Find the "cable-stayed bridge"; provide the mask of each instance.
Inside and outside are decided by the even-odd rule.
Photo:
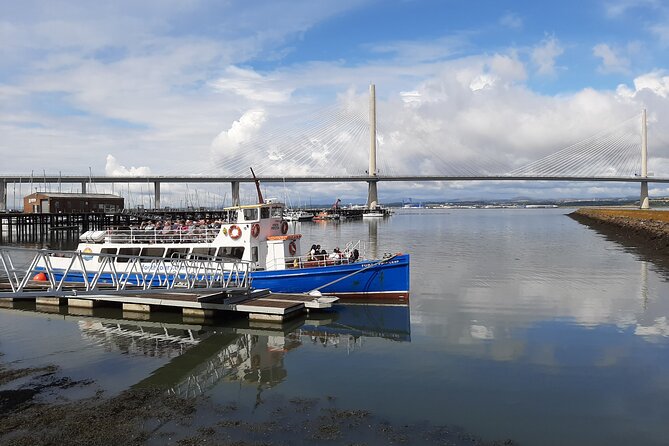
[[[384,182],[476,181],[519,181],[604,182],[641,183],[641,207],[648,206],[647,183],[668,183],[669,179],[649,176],[647,166],[647,136],[645,111],[618,124],[544,157],[518,166],[518,160],[498,151],[495,142],[482,147],[473,147],[458,141],[433,141],[431,135],[443,135],[443,131],[424,129],[408,135],[377,126],[374,85],[370,87],[369,114],[361,104],[332,106],[305,116],[283,116],[266,125],[264,116],[255,116],[256,122],[244,130],[241,120],[214,141],[213,147],[217,154],[210,169],[191,175],[173,174],[142,176],[43,175],[32,178],[24,175],[0,175],[0,210],[6,209],[8,185],[14,183],[79,183],[83,193],[89,184],[142,183],[153,185],[155,207],[160,207],[160,185],[166,183],[231,183],[233,203],[239,203],[239,183],[253,182],[249,166],[253,168],[262,183],[311,183],[368,182],[368,207],[377,207],[377,183]]]

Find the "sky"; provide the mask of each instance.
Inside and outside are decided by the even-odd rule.
[[[0,0],[0,173],[22,174],[167,175],[223,175],[234,163],[256,165],[266,174],[363,172],[368,141],[359,124],[367,114],[368,84],[376,84],[380,172],[438,173],[444,158],[498,161],[513,170],[629,120],[647,107],[649,120],[649,170],[657,176],[669,176],[669,13],[669,2],[657,0],[596,0],[551,2],[430,0],[238,1],[160,0],[107,2]],[[638,185],[559,183],[380,183],[380,201],[528,197],[533,198],[637,196]],[[366,184],[265,185],[270,195],[291,195],[294,201],[333,202],[337,196],[350,203],[366,198]],[[229,199],[229,185],[218,185],[199,190],[181,185],[163,185],[163,203],[176,205],[196,201]],[[306,160],[293,150],[310,119],[322,126],[330,120],[342,126],[325,140],[321,126],[311,134]],[[139,204],[149,187],[130,186],[131,203]],[[651,185],[651,195],[669,195],[667,187]],[[356,118],[346,119],[332,109],[348,109]]]

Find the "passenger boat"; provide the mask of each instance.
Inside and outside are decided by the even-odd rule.
[[[284,207],[283,203],[265,203],[260,200],[259,204],[236,206],[225,209],[227,216],[218,228],[200,227],[181,227],[177,229],[138,229],[95,231],[88,231],[81,236],[78,250],[91,256],[85,261],[90,263],[90,270],[96,270],[101,255],[115,256],[114,267],[118,272],[123,272],[131,256],[140,256],[143,270],[152,272],[150,258],[179,258],[208,259],[225,262],[247,262],[250,268],[251,286],[255,289],[268,289],[273,292],[333,295],[343,298],[383,299],[409,301],[409,254],[392,254],[380,259],[366,259],[343,255],[339,258],[328,258],[309,256],[300,246],[301,234],[289,234],[289,224],[283,219]],[[68,259],[54,257],[51,261],[51,268],[56,280],[60,280],[67,267]],[[66,280],[83,280],[83,271],[77,278],[69,272]],[[349,253],[354,253],[356,246],[352,245],[347,246]],[[169,275],[170,271],[159,271],[159,274]]]

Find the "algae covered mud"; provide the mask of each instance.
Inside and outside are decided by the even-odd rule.
[[[432,443],[550,445],[665,445],[669,439],[669,387],[665,384],[669,371],[669,267],[658,250],[646,250],[599,227],[584,225],[567,216],[573,209],[508,209],[400,210],[391,219],[300,224],[306,245],[319,244],[329,251],[351,239],[364,239],[370,251],[411,252],[411,306],[345,306],[318,317],[312,314],[278,329],[237,320],[195,325],[174,314],[153,315],[150,320],[129,320],[118,310],[97,309],[79,314],[15,304],[0,310],[0,362],[8,376],[0,387],[3,411],[2,444],[30,444],[67,438],[80,444],[141,444],[428,444]]]
[[[662,209],[658,210],[644,210],[628,208],[580,208],[569,215],[576,220],[618,234],[621,238],[636,242],[641,246],[658,250],[663,250],[669,246],[669,210]]]

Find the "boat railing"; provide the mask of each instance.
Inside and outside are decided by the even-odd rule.
[[[221,228],[201,228],[191,227],[187,229],[180,228],[167,230],[144,229],[108,230],[105,239],[106,243],[142,243],[147,244],[170,243],[196,243],[213,242],[220,232]]]
[[[356,241],[348,242],[344,248],[344,252],[354,252],[356,249],[358,252],[360,257],[366,258],[368,242],[361,240]]]
[[[0,287],[0,297],[26,298],[43,296],[72,297],[77,295],[127,293],[137,294],[162,292],[192,292],[198,288],[213,292],[220,291],[247,291],[251,288],[250,262],[229,258],[221,259],[203,255],[192,258],[172,257],[172,258],[94,253],[58,250],[13,248],[1,247],[0,252],[0,279],[9,283],[9,287]]]

